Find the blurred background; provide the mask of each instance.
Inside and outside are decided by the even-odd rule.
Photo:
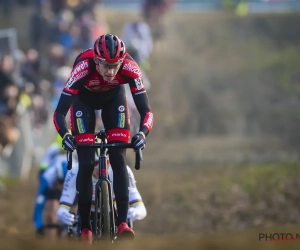
[[[151,30],[150,39],[153,46],[139,62],[148,83],[148,94],[155,118],[153,129],[148,138],[141,170],[134,172],[139,190],[143,198],[148,214],[144,220],[136,222],[134,226],[137,234],[155,237],[209,237],[229,232],[246,232],[250,230],[273,233],[278,226],[284,233],[300,224],[299,169],[300,121],[300,0],[133,0],[0,0],[0,179],[1,183],[0,202],[0,232],[6,237],[26,235],[30,240],[34,239],[32,212],[38,180],[36,176],[40,162],[46,149],[56,136],[52,115],[65,82],[68,77],[75,58],[82,51],[92,46],[94,39],[106,32],[113,33],[124,39],[128,49],[132,36],[125,27],[132,22],[143,22]],[[258,234],[250,234],[248,247],[258,243]],[[143,43],[135,48],[143,55]],[[245,247],[243,242],[230,242]],[[29,230],[23,231],[25,225]],[[207,249],[224,249],[216,247]]]

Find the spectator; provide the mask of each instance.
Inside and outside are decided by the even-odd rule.
[[[148,64],[148,62],[150,55],[152,51],[152,38],[151,31],[149,26],[146,22],[140,21],[136,20],[138,21],[134,21],[126,23],[123,27],[122,36],[123,40],[126,45],[126,48],[128,52],[139,65],[143,68],[143,64]]]
[[[50,20],[53,18],[50,11],[50,7],[48,1],[44,0],[45,1],[41,0],[36,3],[35,9],[32,14],[30,21],[30,35],[32,47],[36,49],[40,49],[43,43],[47,42],[50,31]]]
[[[15,127],[16,111],[19,99],[19,91],[18,87],[14,85],[12,78],[13,60],[12,55],[7,54],[0,57],[0,155],[3,151],[7,145],[15,143],[18,138],[19,134],[18,129]]]
[[[0,0],[0,6],[2,6],[2,14],[7,18],[9,18],[13,8],[12,9],[14,2],[13,0]]]
[[[5,89],[8,85],[12,83],[12,80],[8,75],[6,71],[3,67],[4,61],[3,57],[0,56],[0,102],[3,101],[3,94]]]
[[[40,65],[39,54],[37,50],[33,49],[29,49],[27,52],[26,57],[21,66],[21,75],[24,79],[26,82],[30,82],[34,84],[35,88],[37,88],[38,83],[40,80]]]
[[[65,54],[63,46],[57,43],[55,43],[50,46],[48,60],[48,67],[47,65],[48,72],[52,77],[56,75],[58,68],[59,68],[67,64],[67,58]]]
[[[17,86],[15,86],[13,79],[13,59],[11,55],[8,54],[4,55],[0,58],[0,113],[12,116],[15,113],[18,101],[18,90]]]
[[[165,34],[167,29],[166,18],[166,14],[172,7],[176,1],[177,0],[145,0],[143,5],[142,8],[143,15],[146,21],[150,26],[151,28],[153,37],[155,41],[160,40],[162,39]]]

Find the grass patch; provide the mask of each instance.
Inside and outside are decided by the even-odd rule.
[[[282,192],[284,187],[280,181],[285,180],[296,178],[294,177],[299,174],[299,164],[295,163],[281,163],[279,164],[270,164],[255,166],[250,166],[243,170],[240,174],[240,178],[239,182],[248,194],[255,197],[258,188],[271,189],[274,191]]]

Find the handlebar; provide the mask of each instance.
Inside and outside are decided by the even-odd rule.
[[[78,149],[79,147],[86,148],[132,148],[132,144],[130,143],[95,143],[93,144],[81,144],[77,145]],[[135,169],[138,170],[140,169],[140,161],[142,161],[143,160],[142,151],[140,148],[137,152],[136,150],[135,163]],[[72,152],[68,151],[67,152],[67,169],[70,170],[72,169]]]

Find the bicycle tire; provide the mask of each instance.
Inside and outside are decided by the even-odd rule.
[[[112,209],[110,206],[110,200],[108,183],[105,181],[104,181],[100,183],[100,190],[99,194],[100,208],[101,213],[100,218],[101,223],[100,224],[102,233],[101,233],[103,241],[104,240],[111,240],[111,225],[110,214],[112,210]]]

